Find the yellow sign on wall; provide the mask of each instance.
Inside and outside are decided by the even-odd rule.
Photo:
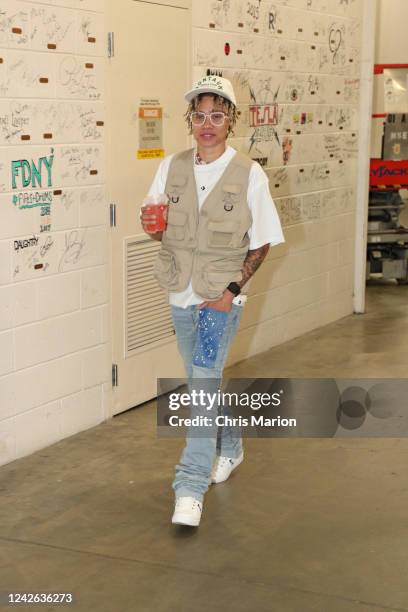
[[[144,106],[139,108],[139,147],[137,155],[138,159],[148,159],[164,157],[162,126],[162,107],[150,107]]]
[[[164,149],[146,149],[142,150],[138,149],[137,155],[138,159],[145,159],[160,158],[164,157]]]

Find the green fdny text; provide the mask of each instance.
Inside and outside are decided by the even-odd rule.
[[[52,170],[54,155],[52,154],[48,156],[40,157],[36,163],[34,160],[29,161],[25,159],[17,160],[11,162],[12,189],[22,189],[30,187],[35,188],[52,187]],[[46,183],[43,186],[43,178]]]

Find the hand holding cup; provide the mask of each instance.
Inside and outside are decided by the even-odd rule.
[[[168,211],[168,200],[166,194],[161,194],[158,196],[147,196],[144,200],[141,208],[140,217],[141,223],[144,231],[149,234],[154,234],[165,231],[167,223]]]

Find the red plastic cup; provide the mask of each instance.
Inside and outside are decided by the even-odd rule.
[[[161,201],[157,202],[152,199],[146,200],[143,204],[143,210],[156,216],[156,222],[149,223],[148,227],[151,232],[161,232],[165,231],[167,224],[168,202],[162,198]]]

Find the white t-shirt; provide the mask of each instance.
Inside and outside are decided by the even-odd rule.
[[[258,162],[253,162],[250,172],[248,185],[247,198],[249,208],[251,212],[253,221],[248,233],[250,241],[249,250],[256,249],[266,244],[271,246],[285,242],[278,214],[269,190],[268,177]],[[194,173],[196,182],[199,210],[206,198],[221,177],[228,164],[236,153],[234,148],[227,146],[225,152],[216,160],[207,164],[194,164]],[[190,305],[200,304],[206,300],[194,293],[190,280],[189,286],[182,292],[169,292],[169,304],[185,308]],[[173,154],[163,159],[157,171],[148,193],[151,196],[157,196],[164,193],[169,167]],[[243,293],[247,293],[251,278],[245,285]],[[237,298],[233,298],[236,303]]]

